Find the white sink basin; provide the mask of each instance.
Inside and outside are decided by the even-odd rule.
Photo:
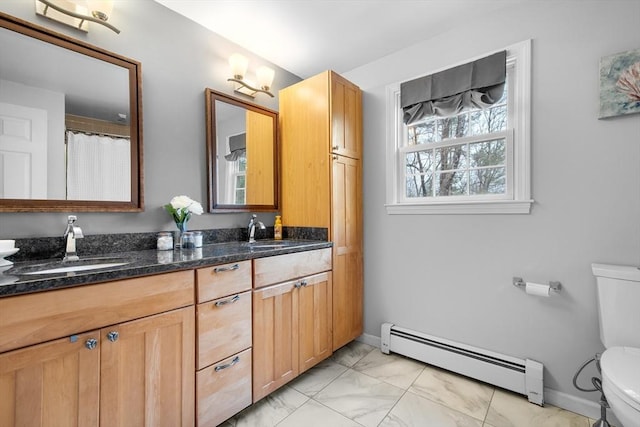
[[[26,265],[12,270],[11,273],[21,275],[41,275],[65,273],[89,271],[94,270],[110,268],[128,264],[132,261],[126,258],[110,257],[95,257],[82,259],[78,261],[70,261],[66,262],[60,261],[55,261],[38,264]]]
[[[109,263],[86,265],[79,265],[60,267],[29,272],[23,274],[30,275],[55,274],[57,273],[72,272],[92,270],[113,267],[129,264],[126,262],[118,262],[116,263]]]

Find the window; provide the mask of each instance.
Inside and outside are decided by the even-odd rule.
[[[232,204],[246,204],[246,167],[247,163],[246,158],[246,151],[243,151],[235,160],[231,162],[228,168],[229,178],[227,181],[229,186],[228,193],[233,195],[233,200]]]
[[[388,107],[387,177],[387,211],[391,214],[471,213],[530,213],[530,153],[529,130],[530,70],[530,40],[507,48],[507,72],[505,89],[501,100],[486,108],[470,110],[450,117],[431,116],[409,125],[402,123],[402,110],[400,106],[400,83],[387,87]]]

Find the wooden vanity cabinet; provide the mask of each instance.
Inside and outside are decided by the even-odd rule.
[[[197,426],[216,426],[251,404],[252,400],[252,299],[251,295],[252,283],[252,269],[251,260],[211,267],[196,270],[197,292],[196,321],[197,325],[196,400]]]
[[[44,426],[49,425],[80,426],[192,426],[194,422],[194,346],[193,271],[178,272],[0,299],[0,374],[0,425]]]
[[[320,227],[329,229],[329,238],[333,243],[333,347],[334,351],[361,335],[363,330],[363,246],[362,211],[362,91],[355,85],[332,71],[326,71],[283,89],[279,94],[279,117],[281,129],[282,219],[285,226],[300,227]]]
[[[298,296],[298,331],[299,375],[330,356],[332,351],[332,272],[324,272],[319,274],[305,277],[299,281]]]
[[[256,402],[296,377],[299,373],[298,354],[298,326],[296,317],[298,309],[298,304],[294,292],[294,282],[286,282],[284,283],[255,290],[253,294],[253,310],[254,332],[253,347],[254,351],[253,366],[253,401]]]
[[[332,291],[331,248],[311,251],[254,259],[253,324],[253,401],[256,402],[332,354]]]
[[[125,323],[101,330],[100,411],[100,425],[117,427],[144,426],[193,426],[194,420],[193,362],[194,358],[194,310],[192,306]]]
[[[99,340],[100,330],[77,335],[74,343],[68,337],[0,354],[0,422],[1,426],[43,426],[48,425],[81,426],[99,426],[100,382],[100,350],[89,351],[84,345],[89,339]]]

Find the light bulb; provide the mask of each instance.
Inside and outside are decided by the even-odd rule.
[[[231,68],[231,72],[234,78],[239,79],[237,80],[242,80],[246,73],[248,65],[248,59],[242,55],[235,52],[229,59],[229,63]]]
[[[267,66],[262,66],[257,69],[256,73],[258,82],[261,89],[265,90],[269,90],[273,82],[275,71]]]

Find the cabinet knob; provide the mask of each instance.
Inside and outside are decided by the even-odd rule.
[[[90,350],[96,349],[98,341],[94,338],[89,338],[91,339],[87,339],[85,343],[85,347]]]
[[[107,338],[110,342],[114,342],[117,341],[119,337],[119,333],[116,331],[111,331],[107,334]]]
[[[336,155],[332,155],[332,159],[335,160],[339,159],[338,158],[338,156]]]
[[[340,148],[339,147],[338,145],[334,145],[333,147],[332,145],[332,150],[335,151],[336,151]]]

